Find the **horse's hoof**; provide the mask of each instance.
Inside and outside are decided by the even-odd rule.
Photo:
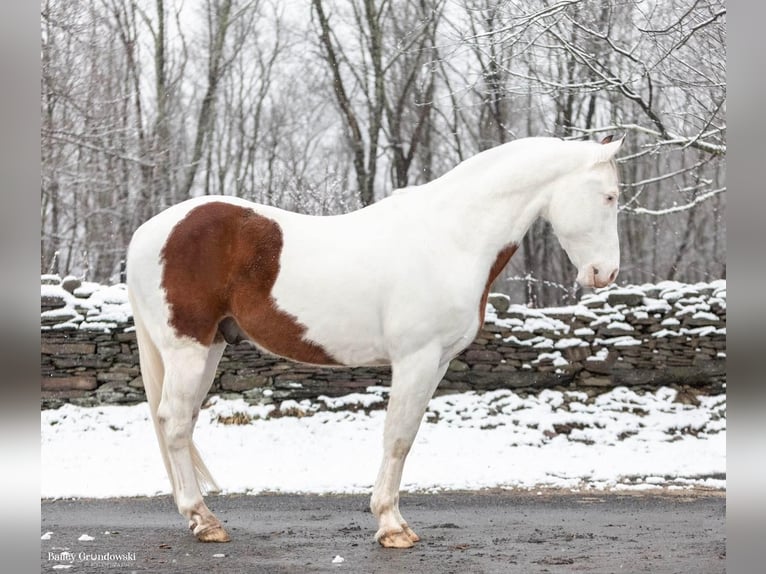
[[[413,543],[419,542],[421,539],[406,523],[401,525],[405,533]]]
[[[378,541],[383,547],[390,548],[410,548],[414,546],[414,541],[403,531],[396,531],[387,533],[379,537]]]
[[[230,541],[230,537],[223,527],[219,525],[207,527],[199,531],[195,531],[195,535],[200,542],[215,542],[224,543]]]

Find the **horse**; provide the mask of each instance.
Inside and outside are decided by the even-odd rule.
[[[515,140],[478,153],[427,184],[404,188],[367,207],[341,215],[315,216],[300,214],[226,195],[191,198],[164,210],[141,225],[130,240],[127,259],[127,286],[134,319],[143,382],[156,434],[177,507],[199,542],[227,542],[230,536],[204,502],[201,488],[218,489],[192,440],[193,429],[226,345],[245,340],[270,354],[303,363],[333,367],[390,364],[392,377],[383,436],[383,457],[369,504],[378,526],[375,538],[383,547],[408,548],[420,540],[399,511],[399,491],[403,468],[429,401],[453,358],[471,343],[482,326],[490,286],[508,262],[534,220],[546,218],[577,271],[576,281],[586,287],[604,287],[614,281],[620,264],[617,221],[618,181],[615,156],[623,141],[608,136],[600,142],[534,137]]]

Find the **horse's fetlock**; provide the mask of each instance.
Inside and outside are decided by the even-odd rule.
[[[380,496],[373,495],[370,502],[370,509],[374,516],[379,516],[385,512],[389,511],[393,508],[397,501],[395,497],[378,495]]]

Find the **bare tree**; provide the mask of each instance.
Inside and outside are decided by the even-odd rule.
[[[387,16],[392,29],[388,39],[388,62],[383,70],[386,89],[384,95],[386,121],[384,129],[391,156],[391,182],[394,188],[402,188],[410,184],[410,172],[421,145],[431,146],[431,118],[436,82],[434,58],[438,28],[444,8],[444,0],[432,2],[421,0],[400,5]],[[433,150],[425,149],[423,157],[423,176],[415,180],[421,183],[430,179]],[[419,22],[416,27],[411,22]]]
[[[384,146],[392,153],[392,180],[395,187],[407,185],[411,166],[420,143],[424,139],[431,110],[434,85],[431,62],[437,25],[445,2],[441,1],[412,0],[395,4],[370,0],[350,3],[350,27],[357,35],[354,40],[341,41],[339,37],[350,38],[349,22],[334,29],[323,0],[312,0],[322,52],[332,78],[333,92],[345,124],[348,144],[351,150],[356,181],[362,206],[374,202],[379,160]]]
[[[725,190],[720,167],[725,160],[725,9],[722,2],[698,0],[680,4],[605,3],[595,4],[575,0],[536,3],[506,2],[501,5],[465,0],[463,13],[450,19],[452,37],[469,46],[478,63],[468,69],[483,70],[469,85],[475,101],[463,99],[460,119],[470,124],[462,133],[479,134],[488,118],[499,117],[498,99],[517,112],[502,122],[506,131],[520,135],[547,135],[600,138],[606,133],[628,132],[627,155],[621,159],[624,185],[623,226],[624,247],[622,280],[634,281],[654,280],[678,273],[681,265],[702,251],[716,271],[706,275],[705,265],[683,265],[685,280],[697,280],[720,275],[725,255],[722,194]],[[525,295],[536,303],[555,302],[565,293],[576,294],[568,283],[566,258],[545,224],[539,223],[528,232],[520,254],[511,265],[509,276],[531,278]],[[697,221],[713,222],[716,232],[711,241]],[[441,67],[448,72],[459,68],[459,64]],[[553,278],[548,286],[539,277]],[[452,91],[460,82],[451,78]],[[457,50],[451,59],[459,61]]]
[[[186,197],[190,195],[204,150],[203,146],[214,126],[214,107],[221,79],[229,67],[234,55],[225,53],[227,33],[230,29],[232,18],[236,16],[232,12],[232,0],[208,0],[206,7],[208,30],[208,50],[207,85],[201,102],[197,119],[191,155],[180,190],[180,197]],[[235,53],[241,47],[241,43],[236,43],[234,49]]]
[[[675,3],[489,0],[314,0],[302,9],[272,0],[206,0],[197,4],[176,0],[85,0],[76,3],[41,1],[41,269],[82,275],[101,280],[116,276],[133,228],[166,206],[201,192],[231,194],[307,213],[339,213],[367,205],[395,188],[430,181],[474,153],[517,137],[540,135],[598,140],[608,133],[628,133],[619,164],[622,177],[622,282],[643,282],[669,278],[693,282],[726,275],[726,147],[725,6],[722,0],[686,0]],[[497,287],[539,305],[565,301],[576,295],[568,261],[546,223],[534,224]]]

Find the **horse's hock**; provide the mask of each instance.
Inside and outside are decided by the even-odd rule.
[[[485,324],[475,341],[452,362],[437,392],[480,391],[507,388],[529,393],[545,388],[578,389],[594,395],[620,385],[650,389],[664,385],[718,392],[725,387],[726,319],[726,281],[720,280],[709,283],[689,284],[665,282],[637,287],[613,287],[584,296],[577,305],[536,310],[512,304],[506,295],[491,294]],[[124,285],[103,286],[48,274],[42,277],[41,302],[41,342],[42,408],[55,408],[67,402],[80,405],[129,404],[145,401],[134,331]],[[330,369],[300,365],[266,355],[245,343],[227,347],[210,393],[257,403],[342,395],[389,383],[389,368],[380,367]]]

